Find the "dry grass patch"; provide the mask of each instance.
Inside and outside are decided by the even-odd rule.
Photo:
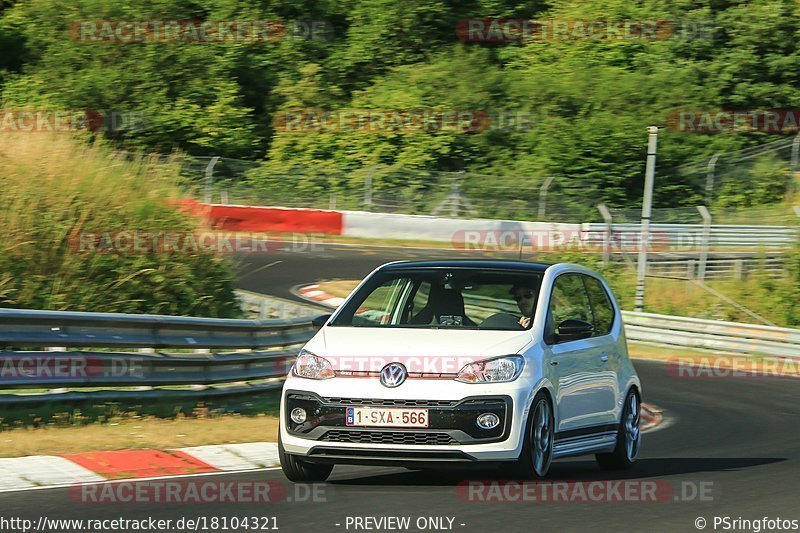
[[[66,427],[50,426],[39,428],[22,428],[0,431],[0,457],[15,457],[31,455],[46,455],[128,449],[164,449],[215,444],[229,444],[260,441],[277,441],[278,417],[264,415],[248,417],[232,415],[209,418],[189,418],[167,419],[150,418],[138,419],[124,419],[117,422]]]
[[[353,291],[360,281],[352,280],[335,280],[331,281],[319,282],[319,290],[323,291],[333,296],[345,298]]]

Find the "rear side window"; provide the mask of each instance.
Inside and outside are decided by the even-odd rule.
[[[563,321],[572,319],[592,322],[593,318],[592,311],[585,285],[580,274],[565,274],[558,277],[553,285],[548,315],[545,327],[545,341],[551,344],[555,342],[555,333],[558,326]]]
[[[614,319],[614,310],[609,297],[601,282],[597,278],[583,275],[589,297],[593,316],[592,322],[595,327],[595,332],[594,336],[602,336],[610,333]]]

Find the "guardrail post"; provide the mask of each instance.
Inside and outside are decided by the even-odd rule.
[[[610,211],[604,203],[600,203],[597,207],[601,214],[606,226],[603,243],[603,262],[606,266],[610,262],[612,233],[613,231],[612,221],[613,217]]]
[[[545,180],[539,192],[539,200],[538,215],[537,219],[540,221],[544,221],[546,214],[546,206],[547,196],[548,190],[555,178],[554,176],[548,176]]]
[[[209,205],[212,201],[212,194],[213,172],[214,168],[220,159],[219,155],[211,158],[211,159],[205,170],[205,191],[204,202]]]
[[[743,271],[744,261],[741,259],[737,259],[733,261],[734,278],[738,281],[743,280]]]
[[[645,282],[647,267],[647,258],[649,243],[649,229],[652,212],[652,204],[655,173],[658,127],[651,125],[648,129],[648,142],[642,210],[637,267],[637,281],[635,293],[635,310],[641,313],[644,309]]]
[[[373,184],[373,176],[378,166],[372,166],[368,172],[365,178],[364,191],[364,209],[367,211],[372,211]]]
[[[695,275],[695,261],[694,259],[691,259],[687,260],[687,279],[691,280],[694,279]]]
[[[707,264],[710,235],[710,229],[712,218],[710,213],[705,206],[698,206],[697,208],[703,219],[703,229],[701,239],[700,260],[698,277],[701,282],[705,279]]]
[[[716,164],[721,154],[718,153],[713,155],[709,162],[707,169],[706,185],[705,187],[706,203],[710,205],[713,200],[713,193],[715,177],[715,170]]]

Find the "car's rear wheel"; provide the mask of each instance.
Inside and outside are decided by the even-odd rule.
[[[612,453],[596,454],[596,459],[600,467],[607,470],[624,470],[632,468],[638,456],[641,442],[640,425],[640,402],[637,392],[631,389],[626,398],[617,437],[616,447]]]
[[[333,465],[329,464],[314,464],[303,460],[297,456],[289,454],[285,452],[279,431],[278,446],[278,451],[280,464],[284,474],[290,481],[302,483],[321,482],[325,481],[329,476],[333,469]]]
[[[555,424],[551,402],[545,393],[538,393],[532,404],[532,408],[528,419],[522,453],[515,466],[513,474],[526,479],[544,478],[548,472],[552,461],[553,453],[554,431]]]

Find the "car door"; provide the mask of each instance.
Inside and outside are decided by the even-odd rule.
[[[582,275],[578,273],[565,273],[557,277],[553,283],[545,326],[546,358],[551,366],[559,415],[556,431],[564,436],[589,434],[602,431],[601,427],[608,422],[604,414],[607,397],[602,376],[605,342],[598,337],[590,337],[574,340],[559,338],[559,325],[568,320],[579,320],[591,323],[594,319],[588,293]]]
[[[620,397],[619,384],[619,374],[621,366],[621,355],[618,348],[618,339],[611,335],[615,320],[620,320],[615,311],[608,293],[600,279],[586,274],[581,274],[588,294],[592,312],[592,322],[595,328],[592,340],[602,347],[600,358],[600,372],[598,377],[601,393],[598,397],[597,409],[601,418],[601,423],[608,424],[614,424],[618,419],[616,400]]]

